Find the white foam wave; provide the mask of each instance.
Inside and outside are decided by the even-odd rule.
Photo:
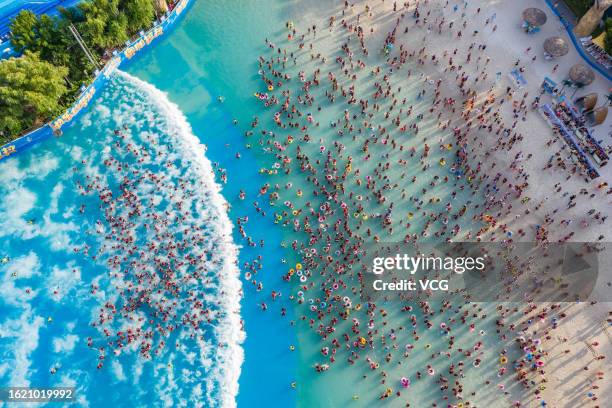
[[[31,354],[38,348],[39,338],[39,332],[44,323],[44,319],[40,316],[35,315],[29,307],[25,309],[18,319],[7,320],[0,325],[0,338],[7,339],[11,338],[15,339],[10,348],[5,352],[0,353],[3,360],[9,360],[10,364],[8,383],[15,386],[29,386],[29,379],[34,370],[32,368]]]
[[[62,353],[66,355],[73,351],[79,338],[77,335],[71,334],[67,334],[63,337],[58,337],[54,338],[53,343],[53,348],[55,353]]]
[[[232,224],[226,212],[227,204],[221,193],[221,188],[214,178],[214,172],[210,162],[205,156],[205,147],[194,134],[186,118],[177,105],[171,102],[165,93],[148,83],[121,71],[117,71],[118,76],[131,84],[146,96],[148,101],[152,103],[166,119],[171,130],[167,135],[173,139],[175,148],[179,151],[183,159],[191,163],[190,170],[195,172],[210,194],[209,203],[216,214],[216,218],[210,220],[208,227],[213,229],[222,249],[224,262],[219,274],[219,301],[225,312],[214,329],[219,343],[224,343],[226,347],[218,347],[215,356],[215,361],[207,375],[207,398],[211,404],[217,403],[223,407],[235,407],[241,367],[244,357],[244,353],[241,345],[245,337],[240,325],[240,310],[241,282],[239,278],[238,259],[238,248],[232,241]],[[215,396],[215,383],[219,388],[219,396]]]

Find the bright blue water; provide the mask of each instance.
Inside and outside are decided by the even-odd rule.
[[[1,298],[0,303],[1,383],[13,386],[76,386],[81,405],[106,406],[113,404],[147,405],[149,400],[159,400],[166,406],[208,406],[233,404],[242,356],[239,311],[240,288],[235,250],[231,240],[231,225],[225,213],[223,201],[213,180],[213,170],[180,111],[152,86],[120,72],[82,118],[60,138],[37,146],[28,152],[0,163],[0,175],[5,183],[0,188],[0,254]],[[174,206],[179,200],[192,215],[181,223],[171,222],[160,230],[172,235],[175,242],[185,235],[184,229],[200,228],[203,243],[192,243],[184,253],[192,257],[205,256],[201,264],[206,272],[200,279],[192,277],[189,266],[175,266],[174,271],[180,279],[180,287],[202,300],[213,321],[194,332],[177,317],[177,329],[168,336],[155,336],[151,343],[153,359],[139,356],[140,340],[120,347],[106,344],[119,331],[125,332],[130,328],[154,329],[160,320],[149,324],[148,307],[140,307],[124,316],[117,312],[112,322],[96,327],[90,325],[109,301],[122,311],[119,290],[136,282],[129,277],[138,269],[132,262],[153,261],[151,249],[133,256],[119,268],[108,268],[109,259],[126,256],[127,247],[112,247],[117,243],[108,240],[111,228],[104,220],[104,210],[110,208],[99,201],[97,190],[87,195],[80,186],[96,185],[107,186],[119,197],[122,178],[153,174],[165,177],[165,184],[160,186],[145,182],[133,189],[144,203],[152,200],[157,204],[132,219],[134,244],[140,248],[164,242],[142,227],[153,220],[147,216],[160,216],[159,220],[181,214]],[[151,295],[162,302],[175,302],[173,309],[179,316],[196,310],[182,297],[173,297],[163,289]],[[105,161],[114,157],[124,164],[121,169],[108,165]],[[115,216],[127,216],[119,199]],[[157,356],[154,351],[162,340],[168,343]],[[100,354],[105,356],[103,368],[96,369]],[[136,158],[127,151],[127,146],[141,155]],[[113,133],[121,128],[125,141]],[[97,347],[105,347],[104,354],[97,351]],[[107,338],[104,329],[113,335]]]
[[[196,136],[209,147],[205,156],[225,169],[230,176],[222,194],[231,204],[230,218],[249,217],[245,228],[256,244],[254,248],[234,230],[234,241],[242,246],[238,263],[252,262],[260,255],[263,267],[255,277],[265,285],[261,292],[243,278],[245,295],[241,314],[247,334],[237,402],[241,406],[293,406],[295,395],[289,384],[295,377],[295,357],[288,348],[296,342],[287,317],[280,317],[281,301],[272,302],[270,292],[281,287],[280,272],[288,267],[281,262],[280,231],[254,210],[258,186],[268,181],[258,173],[254,156],[232,119],[249,120],[240,109],[250,102],[255,82],[255,61],[271,21],[278,28],[288,8],[272,1],[246,5],[236,1],[220,4],[197,1],[177,29],[132,64],[128,71],[169,94],[167,98],[134,78],[117,78],[60,139],[49,141],[0,164],[0,177],[4,183],[0,188],[0,258],[8,257],[0,267],[2,299],[0,303],[0,383],[8,385],[75,385],[82,405],[105,406],[112,404],[147,405],[150,400],[161,400],[165,405],[210,406],[220,401],[232,406],[242,354],[236,310],[239,295],[225,290],[238,290],[231,278],[232,251],[222,253],[229,266],[218,273],[210,304],[220,299],[219,314],[223,325],[205,330],[203,345],[180,337],[181,348],[170,347],[151,361],[138,357],[137,350],[123,351],[118,357],[107,351],[104,368],[97,370],[98,352],[87,346],[87,338],[103,339],[103,333],[90,325],[106,299],[117,297],[103,265],[73,251],[85,242],[98,249],[101,242],[92,237],[95,223],[102,215],[95,205],[87,205],[83,216],[79,211],[82,201],[74,181],[87,175],[114,180],[102,162],[114,137],[112,130],[128,122],[133,143],[147,147],[152,137],[178,161],[180,171],[191,175],[194,185],[201,179],[207,180],[201,191],[215,220],[223,219],[218,200],[208,201],[213,190],[207,172],[193,174],[191,168],[207,168],[203,150],[195,144],[190,130],[172,100],[185,114]],[[195,218],[188,221],[205,229],[222,244],[227,223]],[[150,170],[173,178],[178,175],[148,163]],[[237,199],[241,188],[248,192],[245,200]],[[224,349],[215,349],[216,342],[232,345]],[[262,301],[270,306],[266,313],[258,306]],[[217,103],[217,95],[225,95],[225,104]],[[94,282],[100,287],[92,294],[90,285]],[[216,169],[217,182],[222,172]]]
[[[239,216],[249,216],[245,229],[258,245],[261,238],[266,240],[265,247],[252,248],[239,235],[236,242],[242,245],[240,256],[241,264],[262,254],[264,267],[255,279],[264,283],[264,289],[258,293],[252,284],[244,282],[245,299],[242,303],[242,314],[247,335],[244,343],[245,359],[242,369],[237,402],[239,406],[294,406],[296,393],[289,385],[296,377],[297,355],[289,351],[289,346],[297,343],[294,332],[289,325],[290,316],[280,318],[280,305],[270,299],[270,290],[287,287],[280,277],[289,267],[280,261],[284,254],[278,244],[282,239],[280,229],[274,226],[269,215],[263,219],[254,209],[253,200],[266,207],[265,197],[258,197],[258,188],[266,182],[280,182],[262,175],[257,170],[263,165],[259,156],[255,157],[254,151],[258,146],[255,138],[245,138],[242,133],[252,118],[251,114],[261,109],[252,93],[262,88],[257,72],[257,57],[266,53],[265,38],[271,38],[283,29],[285,22],[302,7],[309,7],[300,1],[280,2],[275,0],[249,1],[232,0],[220,2],[197,0],[176,29],[152,49],[142,54],[128,68],[129,72],[168,93],[168,97],[178,105],[189,121],[196,135],[208,146],[207,157],[227,170],[229,178],[223,189],[223,195],[233,205],[230,214],[233,221]],[[246,191],[246,200],[237,200],[240,188]],[[270,309],[263,313],[258,305],[265,301]],[[231,123],[234,118],[239,119],[239,127]],[[218,96],[224,96],[223,104],[216,101]],[[236,160],[235,153],[240,152],[241,158]],[[282,296],[286,307],[287,293]]]

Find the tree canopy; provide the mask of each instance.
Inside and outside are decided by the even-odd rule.
[[[50,63],[41,60],[37,54],[27,51],[23,56],[0,61],[0,131],[2,140],[14,136],[36,124],[38,120],[46,120],[61,112],[60,100],[67,90],[64,78],[68,74],[68,69],[62,66],[55,66]]]
[[[70,92],[77,93],[80,85],[88,79],[93,71],[93,67],[79,47],[75,39],[68,29],[70,21],[64,17],[53,17],[41,14],[38,18],[28,11],[20,13],[12,22],[10,38],[11,44],[18,53],[27,50],[37,53],[41,59],[57,66],[63,66],[69,69],[67,79],[70,85]]]
[[[155,16],[155,11],[153,3],[153,0],[125,0],[120,2],[120,7],[127,17],[128,31],[132,33],[135,33],[145,28],[149,27]]]
[[[33,50],[37,45],[37,32],[36,28],[38,21],[37,16],[29,10],[23,10],[15,17],[14,17],[11,23],[10,40],[12,48],[17,52],[20,53],[27,49]]]
[[[107,50],[122,46],[129,38],[143,29],[150,27],[155,17],[154,0],[84,0],[75,7],[66,9],[60,8],[60,16],[36,15],[30,11],[22,11],[12,20],[10,30],[10,41],[13,48],[17,53],[24,53],[22,57],[1,61],[2,69],[0,76],[0,139],[4,139],[2,135],[14,136],[33,125],[38,120],[46,120],[72,102],[80,92],[81,86],[91,80],[94,67],[83,51],[70,30],[70,25],[74,25],[98,63]],[[6,86],[8,79],[12,81],[10,87]]]
[[[79,9],[84,17],[83,21],[77,24],[77,28],[88,45],[102,49],[110,48],[122,44],[129,38],[127,28],[127,16],[119,12],[119,0],[90,0],[78,4],[77,8]]]

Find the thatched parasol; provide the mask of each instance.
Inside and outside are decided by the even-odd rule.
[[[168,6],[166,0],[154,0],[153,5],[154,3],[155,10],[161,14],[165,14],[168,10]]]
[[[598,98],[598,94],[596,93],[591,93],[589,94],[581,97],[576,100],[576,104],[582,109],[586,111],[591,110],[596,106]]]
[[[531,26],[537,27],[541,26],[546,23],[547,17],[545,13],[541,9],[535,8],[528,8],[523,11],[522,16],[523,20]]]
[[[569,51],[569,46],[563,38],[554,36],[555,37],[550,37],[545,40],[543,45],[546,53],[553,57],[560,57],[567,54]]]
[[[597,108],[590,113],[589,113],[588,117],[593,127],[594,126],[604,123],[607,117],[608,111],[608,107],[606,106],[602,106]]]
[[[576,64],[570,68],[569,75],[570,80],[574,82],[585,86],[590,84],[594,81],[595,77],[593,70],[586,66],[582,64]]]

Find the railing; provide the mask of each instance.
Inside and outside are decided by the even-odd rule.
[[[545,104],[540,107],[540,111],[545,119],[553,129],[557,129],[559,133],[564,139],[576,157],[581,166],[585,169],[590,178],[594,179],[600,176],[600,174],[580,146],[571,133],[557,116],[555,112],[550,105]]]

